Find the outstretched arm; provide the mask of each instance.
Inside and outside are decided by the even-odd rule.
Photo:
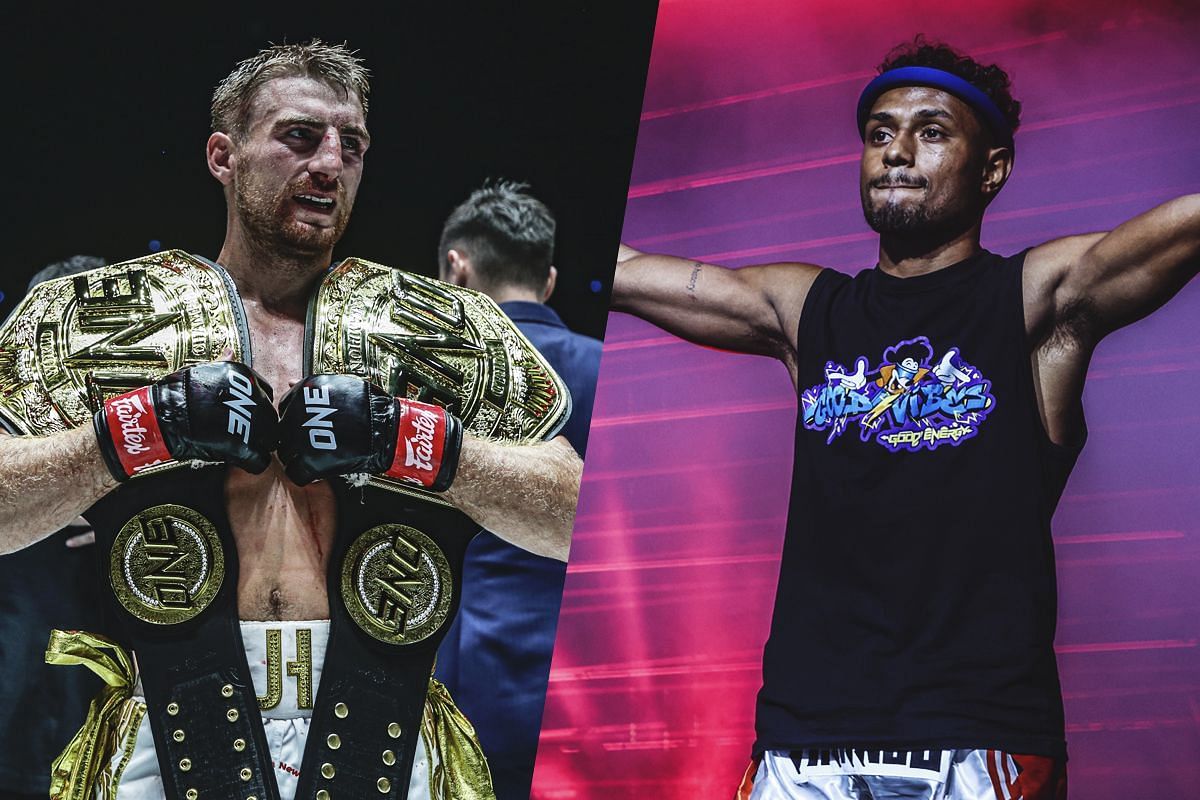
[[[1200,271],[1200,195],[1189,195],[1172,200],[1126,222],[1107,233],[1076,237],[1036,248],[1029,256],[1036,261],[1044,249],[1051,258],[1049,266],[1057,275],[1053,296],[1054,321],[1075,320],[1095,343],[1111,332],[1146,316],[1170,299]]]
[[[772,356],[784,362],[795,381],[798,324],[805,298],[821,268],[807,264],[772,264],[732,269],[671,256],[645,254],[621,244],[614,283],[613,309],[635,314],[689,341],[739,352]]]
[[[563,561],[567,561],[583,466],[582,461],[564,437],[529,445],[511,445],[492,441],[465,434],[456,479],[445,493],[445,498],[481,525],[512,544],[534,553]]]
[[[1024,297],[1026,326],[1033,347],[1043,419],[1052,438],[1062,442],[1080,422],[1079,399],[1091,352],[1102,337],[1151,313],[1177,294],[1200,270],[1200,194],[1174,199],[1126,222],[1109,232],[1089,234],[1057,240],[1030,250],[1025,263]]]

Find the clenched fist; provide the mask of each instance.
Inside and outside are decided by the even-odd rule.
[[[250,368],[237,362],[219,361],[189,367],[166,376],[154,384],[108,399],[94,416],[94,427],[104,460],[114,476],[121,482],[152,466],[173,461],[197,460],[228,463],[256,474],[266,470],[277,441],[278,416],[272,402],[272,388]]]
[[[456,470],[462,438],[462,421],[439,406],[394,397],[381,388],[353,375],[313,375],[296,385],[283,399],[280,409],[280,435],[278,454],[290,479],[301,486],[321,478],[360,473],[391,476],[438,492],[449,488]]]

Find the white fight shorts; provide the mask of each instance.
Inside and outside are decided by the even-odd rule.
[[[253,683],[261,705],[272,706],[261,710],[268,746],[271,753],[281,800],[293,800],[310,723],[313,701],[317,694],[329,633],[329,621],[255,622],[242,621],[241,631]],[[124,746],[119,747],[109,766],[115,788],[115,800],[164,800],[165,795],[149,721],[144,714],[137,729],[124,732]],[[424,735],[418,741],[409,787],[409,800],[429,800],[431,770],[437,764],[431,764]],[[308,638],[311,657],[304,659],[304,647],[297,648],[297,638]],[[134,691],[134,698],[144,702],[140,681]],[[309,689],[304,688],[304,677],[311,675]],[[272,685],[277,687],[275,697],[269,691]]]
[[[1065,764],[1046,757],[1008,754],[994,750],[886,751],[863,749],[835,749],[831,750],[767,751],[756,767],[752,764],[738,793],[739,800],[1066,800]]]

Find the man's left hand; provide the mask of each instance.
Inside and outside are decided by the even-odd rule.
[[[391,476],[437,492],[449,487],[455,474],[462,440],[461,420],[439,406],[394,397],[378,386],[351,375],[313,375],[299,383],[284,397],[280,407],[280,441],[277,452],[289,478],[300,486],[318,479],[360,473]]]

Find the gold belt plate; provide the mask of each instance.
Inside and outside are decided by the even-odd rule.
[[[565,423],[572,405],[568,389],[546,360],[491,299],[482,293],[352,257],[333,268],[319,287],[310,304],[306,353],[306,374],[338,373],[355,375],[378,384],[396,396],[441,404],[460,417],[466,430],[481,437],[515,443],[530,442],[552,437]],[[435,494],[383,475],[369,478],[370,484],[444,504]]]
[[[153,624],[172,625],[193,619],[209,606],[221,588],[225,573],[224,551],[213,523],[194,509],[174,504],[163,504],[140,511],[119,530],[110,553],[110,581],[115,595],[123,607],[136,618]]]
[[[349,548],[342,563],[340,581],[341,597],[349,615],[364,632],[376,639],[389,644],[406,645],[422,641],[437,632],[447,620],[452,600],[453,587],[451,571],[446,556],[431,538],[414,528],[396,524],[384,524],[362,533]]]
[[[248,337],[239,299],[226,272],[182,251],[171,250],[45,282],[31,290],[0,329],[0,420],[16,434],[47,435],[89,423],[93,414],[106,399],[153,382],[181,368],[218,359],[227,348],[241,362],[248,354]]]

